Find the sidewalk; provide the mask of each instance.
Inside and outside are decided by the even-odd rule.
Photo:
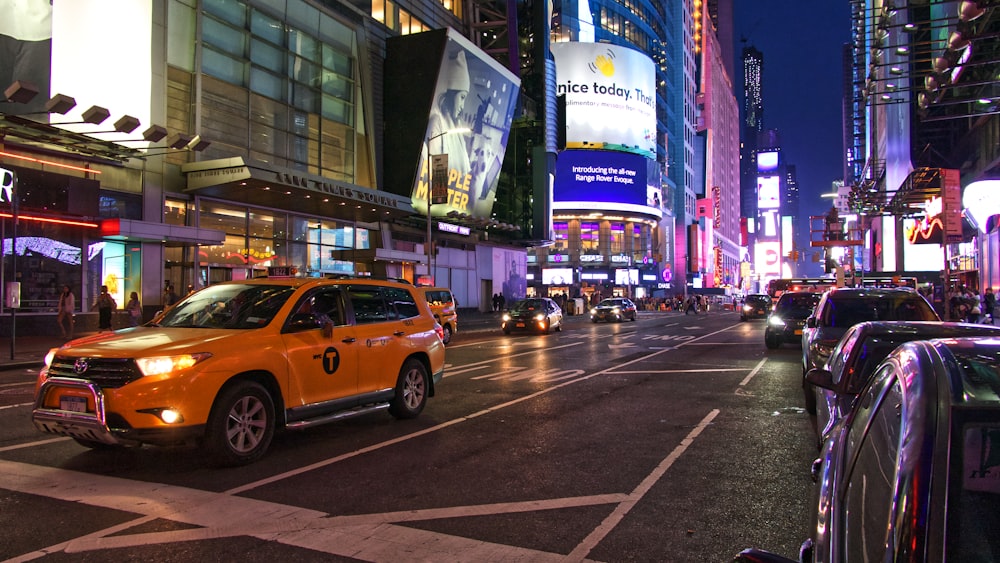
[[[7,337],[0,337],[0,369],[37,368],[41,367],[46,353],[51,349],[62,345],[69,340],[58,336],[23,336],[15,335],[12,355],[11,350],[11,339]],[[77,337],[87,336],[91,333],[82,333],[75,336]]]

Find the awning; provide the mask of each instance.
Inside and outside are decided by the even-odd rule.
[[[303,172],[256,162],[247,163],[242,156],[184,164],[181,169],[187,178],[186,192],[260,206],[357,222],[378,222],[409,216],[416,213],[409,198]]]
[[[195,227],[122,219],[103,219],[100,226],[100,235],[105,238],[139,242],[156,242],[163,243],[167,246],[179,246],[187,244],[214,245],[221,245],[225,240],[225,232],[221,231]]]

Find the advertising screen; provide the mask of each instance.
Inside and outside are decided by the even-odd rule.
[[[655,70],[653,61],[642,53],[625,47],[604,43],[573,42],[552,43],[551,48],[556,68],[557,95],[566,95],[566,147],[573,148],[610,149],[631,152],[654,158],[656,154],[656,131]]]
[[[758,171],[771,171],[777,169],[778,165],[778,152],[771,151],[773,152],[762,152],[757,154],[757,165]]]
[[[573,268],[542,268],[542,281],[543,285],[567,285],[573,283]]]
[[[591,151],[566,149],[560,153],[557,160],[553,191],[554,208],[597,209],[628,209],[654,214],[662,214],[661,191],[658,185],[649,185],[657,182],[659,178],[650,178],[647,174],[647,166],[650,160],[634,154],[611,151]]]
[[[762,242],[758,241],[755,245],[755,252],[754,269],[757,274],[761,276],[775,275],[780,277],[781,271],[781,262],[780,243],[776,241],[772,242]]]
[[[453,30],[449,29],[435,89],[431,108],[412,193],[413,207],[426,214],[429,155],[447,155],[447,196],[442,203],[435,202],[431,210],[434,216],[444,216],[453,211],[479,217],[490,217],[519,89],[520,81],[498,62]]]
[[[774,209],[780,206],[780,176],[758,176],[758,209]]]
[[[615,269],[615,285],[638,285],[639,281],[639,270],[630,268],[631,269]]]

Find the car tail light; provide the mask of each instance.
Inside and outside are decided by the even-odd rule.
[[[443,326],[439,323],[435,323],[434,328],[435,332],[438,336],[441,341],[443,342],[445,337],[444,332]]]

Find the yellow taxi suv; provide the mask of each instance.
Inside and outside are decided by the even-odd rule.
[[[199,444],[216,466],[248,465],[265,455],[277,429],[294,430],[383,410],[402,420],[419,416],[443,376],[445,353],[441,330],[422,295],[406,284],[368,279],[265,278],[213,285],[190,295],[146,325],[75,340],[49,352],[37,380],[32,420],[40,431],[70,437],[84,446],[94,448]]]
[[[437,287],[425,287],[417,287],[418,292],[422,293],[427,301],[436,320],[442,327],[444,334],[443,341],[446,345],[450,343],[452,336],[458,331],[458,324],[457,305],[453,295],[449,289]]]

